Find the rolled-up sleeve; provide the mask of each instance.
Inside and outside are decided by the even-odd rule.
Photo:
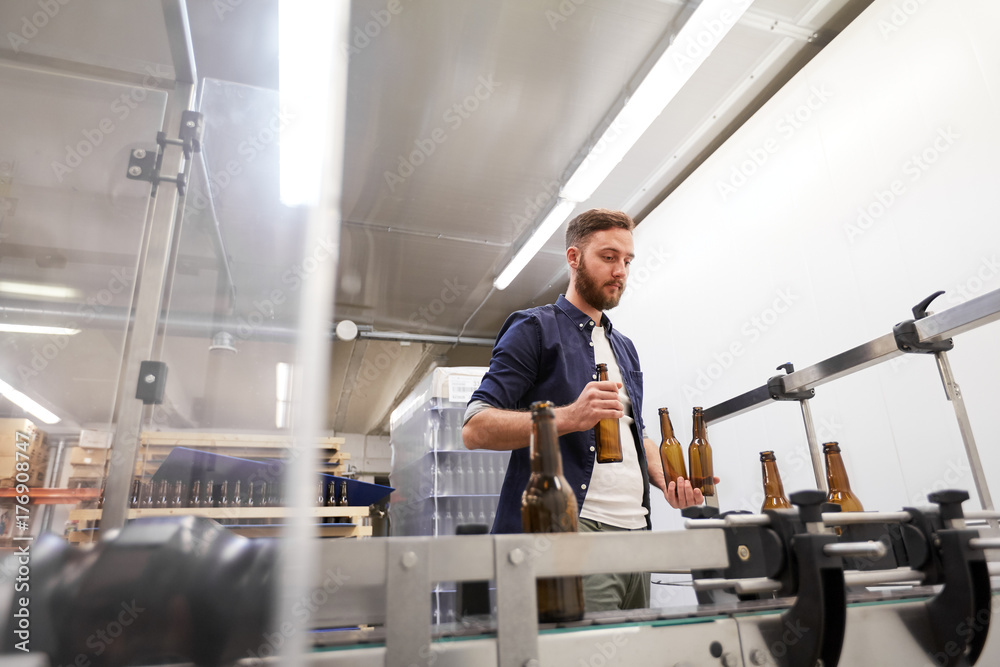
[[[517,409],[525,407],[521,403],[523,397],[536,382],[541,348],[540,326],[535,315],[520,310],[512,314],[501,329],[494,347],[489,370],[485,375],[479,387],[471,396],[470,403],[480,401],[501,409]]]

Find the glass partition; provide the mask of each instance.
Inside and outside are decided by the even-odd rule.
[[[0,62],[0,237],[0,410],[0,487],[13,487],[17,434],[31,433],[30,487],[89,489],[75,494],[96,504],[108,451],[106,437],[89,456],[77,456],[75,467],[61,469],[71,454],[60,445],[73,444],[83,428],[96,433],[110,433],[148,204],[150,184],[126,179],[129,152],[135,148],[155,148],[155,137],[162,124],[167,95],[163,90],[67,75]],[[2,537],[10,545],[13,506],[7,498],[0,500]],[[31,512],[31,531],[36,533],[42,512]]]

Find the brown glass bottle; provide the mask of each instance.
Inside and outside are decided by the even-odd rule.
[[[337,505],[345,507],[349,506],[348,491],[346,480],[341,480],[339,488],[339,493],[337,497]],[[339,517],[339,523],[352,523],[353,519],[350,517]]]
[[[838,442],[824,443],[823,448],[826,464],[828,491],[827,502],[839,504],[843,512],[854,511],[864,511],[863,505],[852,490],[841,455],[841,451]]]
[[[765,451],[760,453],[760,458],[762,470],[762,478],[765,496],[760,512],[770,509],[791,509],[791,504],[785,494],[773,451]]]
[[[694,407],[693,412],[693,436],[688,451],[690,474],[690,480],[693,488],[699,488],[704,497],[715,496],[714,476],[711,447],[707,439],[702,407]]]
[[[130,508],[138,508],[140,505],[140,501],[142,490],[142,484],[139,478],[137,476],[133,481],[130,496]]]
[[[667,408],[659,408],[662,439],[659,450],[661,462],[666,482],[676,482],[678,477],[687,478],[682,445],[675,436]]]
[[[618,419],[610,418],[600,419],[594,428],[597,463],[614,463],[623,461],[623,456]],[[596,366],[599,381],[608,381],[608,376],[607,364],[601,363]]]
[[[575,496],[564,478],[552,402],[537,402],[532,404],[532,429],[530,441],[531,475],[522,497],[521,513],[524,533],[543,533],[576,532],[578,528],[578,508]],[[558,622],[578,620],[584,615],[583,579],[579,576],[553,578],[538,578],[537,583],[537,598],[540,622]]]

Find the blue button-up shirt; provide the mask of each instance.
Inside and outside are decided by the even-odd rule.
[[[594,381],[596,363],[591,338],[593,320],[560,295],[556,303],[513,313],[500,330],[494,348],[489,370],[469,402],[481,401],[500,409],[527,410],[533,402],[543,400],[562,406],[574,402],[588,383]],[[643,381],[637,353],[631,341],[613,328],[607,316],[603,315],[601,321],[621,372],[623,383],[632,403],[633,430],[643,482],[642,505],[647,509],[646,522],[650,528],[649,481],[641,435],[643,431],[642,414]],[[522,533],[520,508],[522,495],[531,473],[529,447],[513,450],[501,491],[493,529],[494,533]],[[595,462],[595,436],[592,428],[582,432],[570,433],[559,437],[564,475],[575,493],[578,507],[582,508]]]

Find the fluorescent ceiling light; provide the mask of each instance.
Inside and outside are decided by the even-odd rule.
[[[54,285],[47,285],[7,281],[0,281],[0,292],[17,295],[28,296],[42,297],[67,300],[79,298],[81,294],[80,290],[69,287]]]
[[[276,364],[276,399],[282,402],[286,402],[290,400],[292,367],[290,363],[280,362]]]
[[[323,161],[327,144],[327,127],[329,123],[330,81],[333,59],[337,57],[347,57],[334,47],[336,39],[346,34],[350,3],[325,0],[282,0],[279,4],[279,72],[280,106],[284,118],[280,134],[280,200],[287,206],[315,206],[319,201],[323,172]]]
[[[550,211],[528,239],[494,281],[495,289],[502,290],[506,288],[548,240],[552,235],[568,218],[576,206],[576,202],[560,199]]]
[[[13,333],[39,334],[62,335],[75,335],[79,333],[80,329],[75,329],[59,327],[28,325],[12,324],[6,324],[0,323],[0,332]]]
[[[60,422],[60,418],[5,382],[0,379],[0,395],[4,396],[10,401],[36,417],[46,424],[54,424]]]
[[[292,373],[292,368],[291,364],[283,362],[276,363],[276,404],[275,423],[277,428],[287,428],[289,421],[290,404]]]
[[[684,85],[711,54],[752,3],[747,0],[703,0],[650,70],[601,137],[564,185],[560,192],[560,197],[577,202],[586,202]]]

